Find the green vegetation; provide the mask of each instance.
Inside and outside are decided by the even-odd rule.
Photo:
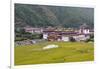
[[[42,34],[28,34],[30,35],[25,34],[21,34],[20,33],[21,37],[15,37],[15,41],[21,41],[29,39],[42,39]]]
[[[80,28],[78,27],[84,23],[87,23],[85,24],[89,25],[89,27],[93,29],[94,21],[94,9],[92,8],[87,8],[77,7],[73,7],[57,6],[53,6],[41,5],[37,5],[21,4],[15,4],[15,28],[20,27],[24,27],[28,25],[35,27],[46,27],[51,26],[55,27],[56,26],[60,26],[68,28],[68,27],[71,28]]]
[[[58,63],[69,62],[73,62],[88,61],[93,61],[94,59],[94,47],[93,43],[79,42],[40,42],[42,43],[37,43],[32,45],[20,46],[16,46],[15,49],[15,65],[20,65],[33,64],[37,64],[52,63]],[[43,48],[43,47],[48,45],[50,44],[54,44],[59,46],[60,47],[46,50],[41,49]]]
[[[91,34],[89,39],[88,39],[84,42],[94,42],[94,34]]]
[[[21,41],[29,39],[42,39],[43,38],[43,34],[41,33],[36,33],[32,34],[28,32],[24,32],[26,31],[24,29],[16,30],[15,28],[15,41]]]

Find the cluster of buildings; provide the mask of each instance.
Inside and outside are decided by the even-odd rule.
[[[28,27],[24,27],[26,33],[27,32],[32,33],[32,34],[37,33],[41,34],[40,33],[43,35],[43,39],[45,40],[52,41],[70,41],[72,37],[75,41],[84,41],[90,38],[90,35],[94,33],[93,29],[89,29],[89,27],[85,24],[82,25],[82,27],[81,25],[79,29],[64,29],[63,31],[61,27],[61,30],[58,30],[56,27],[56,29],[51,27],[47,28],[38,28]]]

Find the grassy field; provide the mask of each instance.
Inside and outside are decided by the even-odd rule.
[[[77,42],[43,42],[45,43],[41,42],[43,43],[32,44],[34,45],[19,46],[16,46],[15,49],[15,65],[20,65],[33,64],[37,64],[52,63],[58,63],[69,62],[73,62],[88,61],[93,61],[94,59],[94,47],[93,43]],[[45,50],[41,49],[45,46],[50,44],[54,44],[60,46],[57,48]]]

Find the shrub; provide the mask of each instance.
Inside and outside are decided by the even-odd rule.
[[[72,37],[71,37],[68,39],[72,42],[73,42],[77,41]]]

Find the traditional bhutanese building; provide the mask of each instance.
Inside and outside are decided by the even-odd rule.
[[[28,32],[33,34],[34,33],[42,33],[43,31],[43,29],[41,28],[35,28],[28,26],[26,27],[24,27],[25,32]]]
[[[70,41],[70,37],[74,38],[76,41],[83,41],[90,38],[90,33],[91,35],[90,30],[86,24],[83,24],[82,27],[81,25],[79,30],[67,31],[62,31],[48,30],[44,30],[43,33],[43,39],[45,39],[49,41]]]

